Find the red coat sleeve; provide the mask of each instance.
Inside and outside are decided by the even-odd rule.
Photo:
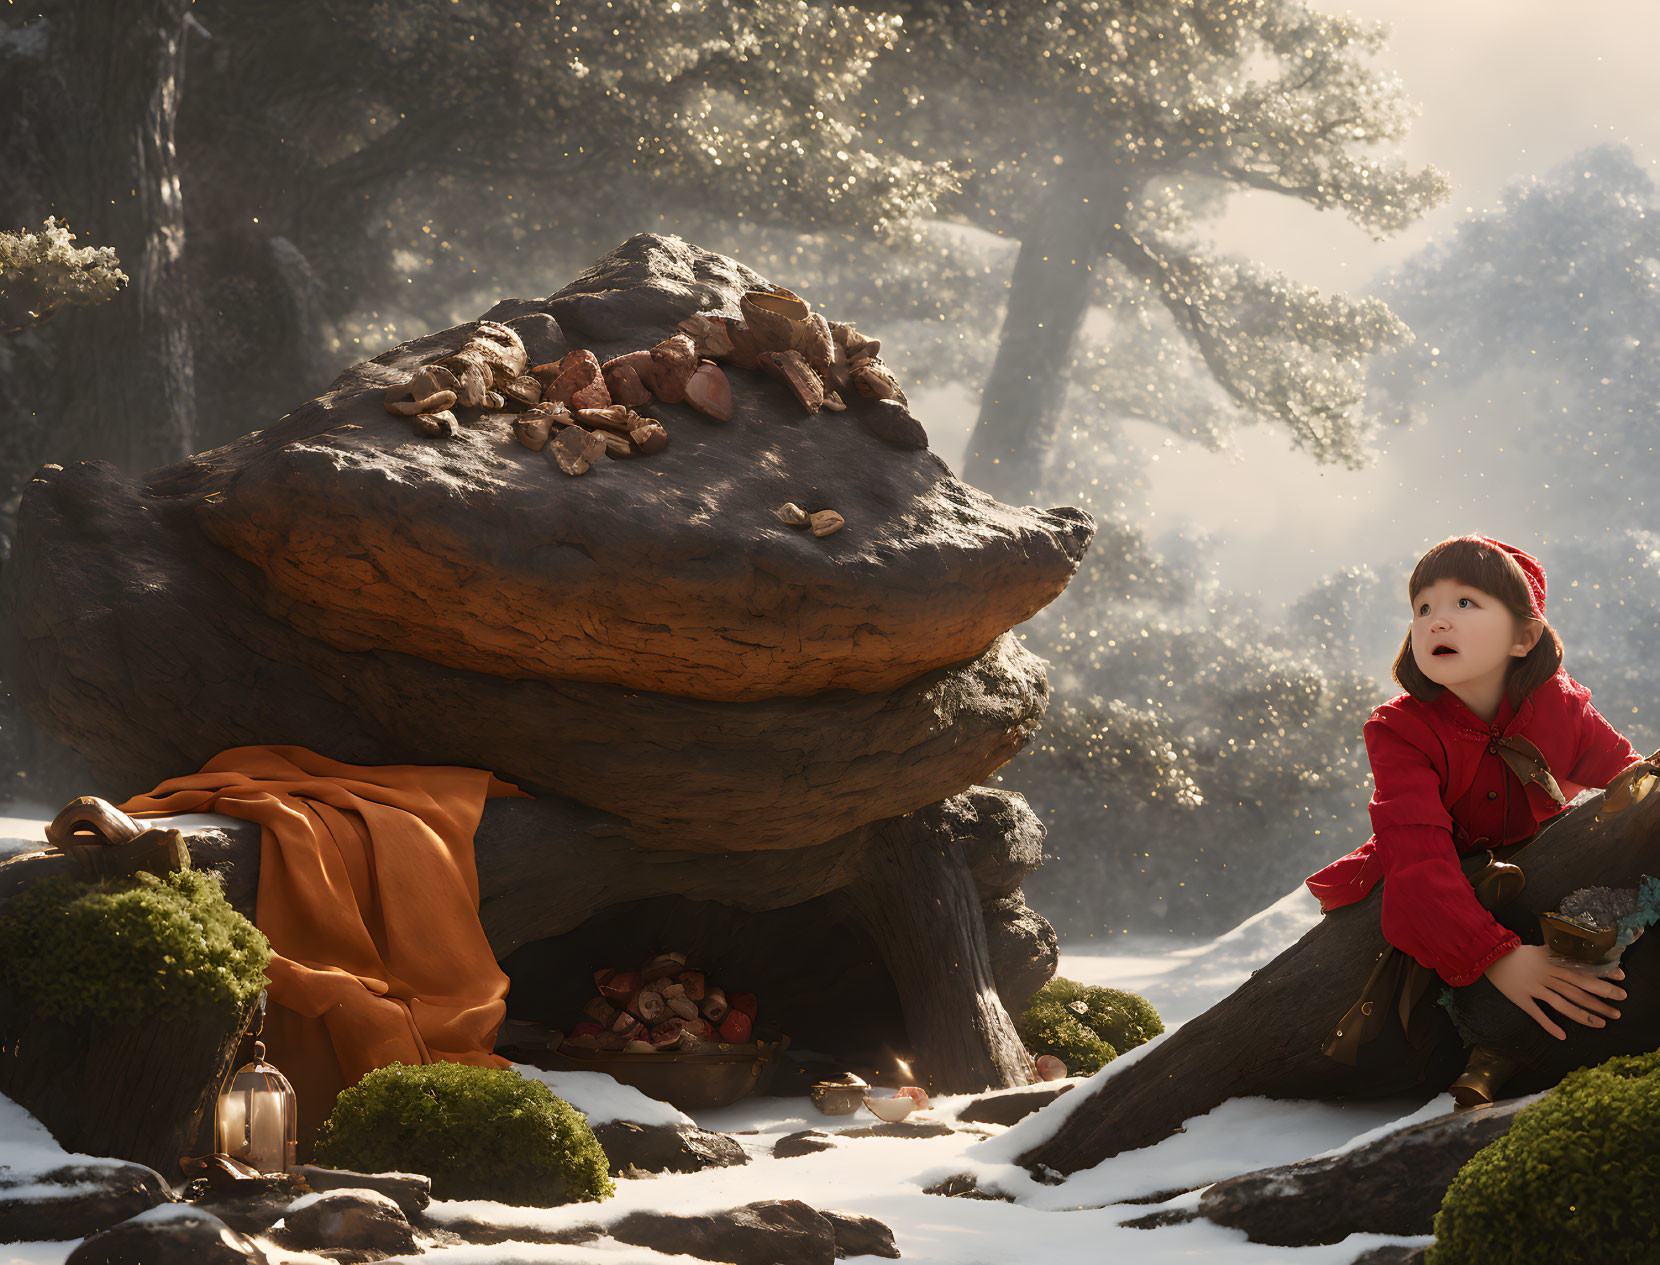
[[[1572,782],[1585,787],[1604,788],[1622,769],[1642,759],[1633,747],[1590,703],[1591,692],[1581,685],[1579,695],[1581,711],[1578,717],[1578,733],[1573,766],[1568,776]]]
[[[1520,944],[1520,940],[1481,906],[1460,866],[1452,835],[1452,821],[1441,799],[1440,776],[1426,754],[1376,716],[1363,727],[1376,790],[1369,807],[1379,856],[1384,864],[1381,920],[1385,938],[1456,987],[1473,983],[1491,963]]]

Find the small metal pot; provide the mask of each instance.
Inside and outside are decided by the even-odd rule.
[[[814,1103],[822,1113],[830,1115],[843,1115],[855,1113],[862,1104],[870,1086],[862,1081],[857,1083],[835,1082],[818,1082],[811,1088],[810,1095]]]
[[[1604,930],[1587,927],[1553,912],[1538,915],[1545,943],[1554,954],[1572,961],[1590,964],[1602,963],[1614,949],[1619,933],[1617,928]]]

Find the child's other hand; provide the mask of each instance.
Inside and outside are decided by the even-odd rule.
[[[1603,998],[1619,1000],[1626,998],[1626,992],[1610,980],[1588,975],[1572,967],[1553,963],[1549,949],[1541,945],[1523,945],[1505,954],[1486,969],[1484,975],[1503,995],[1529,1014],[1553,1037],[1565,1040],[1566,1033],[1549,1018],[1539,1004],[1542,1000],[1563,1015],[1589,1027],[1599,1028],[1605,1025],[1605,1018],[1618,1018],[1621,1013]]]

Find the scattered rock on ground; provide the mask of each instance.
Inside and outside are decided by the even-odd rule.
[[[836,1131],[833,1136],[840,1138],[882,1137],[887,1138],[926,1138],[947,1136],[958,1131],[942,1121],[924,1121],[907,1120],[898,1122],[877,1124]]]
[[[850,1139],[874,1137],[897,1138],[926,1138],[947,1136],[958,1131],[942,1121],[917,1121],[907,1120],[893,1123],[886,1122],[830,1132],[812,1129],[786,1135],[775,1143],[772,1154],[774,1158],[791,1158],[831,1149],[838,1139]]]
[[[924,1193],[950,1197],[1009,1202],[1015,1202],[1014,1195],[988,1192],[978,1187],[978,1179],[974,1174],[966,1172],[952,1175],[924,1189]]]
[[[806,1130],[784,1136],[775,1143],[772,1154],[773,1158],[793,1158],[833,1149],[835,1145],[834,1139],[830,1134],[817,1130]]]
[[[1183,1224],[1197,1220],[1200,1214],[1193,1209],[1168,1209],[1147,1214],[1120,1223],[1123,1227],[1148,1230]]]
[[[1423,1265],[1427,1247],[1407,1247],[1399,1245],[1385,1245],[1373,1249],[1356,1258],[1350,1265]]]
[[[65,1265],[269,1265],[265,1252],[248,1237],[228,1226],[219,1218],[188,1204],[163,1204],[89,1237],[69,1254]]]
[[[1530,1097],[1442,1116],[1400,1129],[1367,1145],[1338,1155],[1244,1174],[1210,1186],[1200,1197],[1199,1213],[1216,1223],[1244,1230],[1252,1241],[1285,1246],[1335,1243],[1356,1232],[1408,1235],[1429,1234],[1446,1190],[1456,1173],[1478,1150],[1506,1134],[1516,1113],[1532,1102]]]
[[[570,1245],[587,1243],[604,1235],[607,1231],[597,1224],[589,1222],[555,1229],[533,1224],[522,1224],[498,1219],[486,1221],[470,1217],[438,1219],[424,1214],[418,1221],[418,1228],[424,1233],[446,1242],[459,1242],[476,1245],[491,1245],[505,1242]]]
[[[296,1250],[315,1251],[322,1249],[366,1249],[385,1254],[407,1253],[416,1249],[415,1235],[398,1204],[386,1195],[371,1189],[343,1189],[302,1197],[285,1214],[281,1243]]]
[[[78,1240],[172,1199],[168,1184],[157,1171],[139,1164],[113,1162],[100,1164],[68,1165],[44,1173],[18,1172],[0,1167],[0,1243]],[[19,1197],[11,1193],[24,1187],[38,1188],[32,1193]]]
[[[836,1255],[851,1257],[869,1255],[893,1259],[901,1256],[890,1227],[873,1217],[837,1209],[821,1209],[819,1213],[830,1222],[833,1230]]]
[[[204,1183],[191,1183],[184,1193],[191,1206],[217,1217],[233,1229],[247,1235],[261,1235],[284,1216],[288,1209],[302,1193],[287,1183],[239,1189],[212,1189]]]
[[[956,1115],[960,1122],[1011,1125],[1040,1109],[1062,1094],[1074,1088],[1071,1083],[1058,1083],[1020,1088],[979,1096],[969,1101]]]
[[[641,1211],[632,1213],[607,1228],[605,1233],[617,1241],[670,1254],[678,1253],[733,1265],[773,1265],[787,1261],[794,1265],[831,1265],[836,1256],[836,1235],[830,1220],[798,1199],[760,1201],[715,1214],[684,1216]]]
[[[748,1157],[740,1144],[727,1135],[678,1124],[642,1124],[625,1121],[612,1121],[594,1127],[594,1133],[610,1162],[610,1174],[617,1176],[630,1167],[643,1172],[693,1172],[708,1168],[748,1164]]]

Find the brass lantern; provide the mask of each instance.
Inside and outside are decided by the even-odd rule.
[[[276,1067],[266,1062],[264,1043],[256,1040],[253,1060],[228,1077],[218,1097],[215,1121],[215,1151],[242,1161],[261,1173],[282,1173],[294,1168],[297,1133],[297,1099],[291,1084]]]

